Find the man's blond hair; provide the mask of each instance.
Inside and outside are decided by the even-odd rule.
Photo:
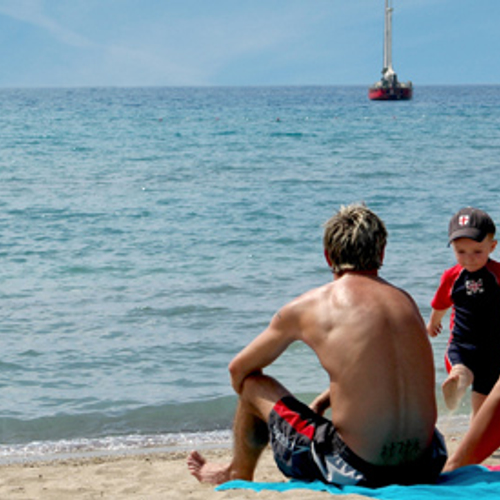
[[[323,243],[332,264],[333,273],[340,274],[348,270],[361,271],[378,270],[381,266],[387,239],[387,231],[383,222],[377,215],[362,204],[353,204],[348,206],[342,206],[337,213],[324,224],[325,229]]]

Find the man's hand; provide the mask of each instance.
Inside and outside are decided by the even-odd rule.
[[[312,410],[322,416],[325,412],[330,406],[331,401],[330,400],[330,389],[328,389],[314,399],[309,406]]]

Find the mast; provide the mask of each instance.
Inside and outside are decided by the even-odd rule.
[[[413,87],[411,81],[404,83],[400,83],[394,70],[392,58],[392,26],[393,4],[393,0],[385,0],[384,33],[384,53],[382,73],[382,78],[370,87],[368,94],[369,99],[382,101],[393,100],[407,100],[412,99],[413,91]]]
[[[384,42],[384,56],[383,73],[393,73],[394,71],[392,65],[392,15],[393,9],[392,4],[392,0],[385,0],[385,19]]]

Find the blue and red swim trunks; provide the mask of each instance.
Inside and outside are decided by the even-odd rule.
[[[318,480],[331,484],[375,487],[392,484],[434,483],[440,473],[448,457],[442,435],[436,430],[430,447],[417,461],[397,466],[379,466],[370,464],[355,454],[342,440],[331,421],[317,414],[306,405],[291,396],[286,396],[275,405],[268,422],[271,445],[276,463],[284,475],[291,478],[309,481]]]

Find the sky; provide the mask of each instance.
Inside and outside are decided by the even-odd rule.
[[[380,79],[383,59],[384,0],[0,0],[0,87],[184,86],[331,85],[368,85]],[[445,84],[500,84],[500,0],[393,0],[393,66],[400,80],[422,85]]]

